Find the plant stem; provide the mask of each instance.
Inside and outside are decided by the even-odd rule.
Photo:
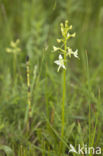
[[[65,112],[65,106],[66,92],[66,70],[63,70],[63,90],[62,103],[62,123],[61,134],[62,140],[64,136],[65,119],[65,114],[64,116]],[[65,39],[64,46],[64,51],[65,49],[64,58],[64,63],[66,63],[66,50],[67,46],[67,42]],[[61,152],[63,149],[63,145],[61,142]]]
[[[28,119],[27,126],[28,132],[30,130],[31,124],[32,115],[31,106],[31,92],[30,88],[31,90],[30,85],[30,75],[29,62],[29,57],[27,56],[26,60],[27,74],[27,82],[28,92],[28,96],[27,94],[28,98],[27,96],[28,100],[28,112],[29,110],[28,115]]]
[[[14,75],[14,79],[15,81],[16,73],[16,54],[14,53],[13,66],[14,70],[13,68],[14,72],[13,75],[14,73],[13,77]]]
[[[92,135],[91,130],[91,122],[92,124],[91,119],[91,87],[89,77],[89,71],[88,60],[87,51],[86,53],[86,61],[87,75],[87,79],[88,91],[88,95],[89,99],[88,97],[89,107],[89,147],[91,147],[91,138],[92,140],[91,135]],[[89,155],[90,156],[92,156],[91,151]]]

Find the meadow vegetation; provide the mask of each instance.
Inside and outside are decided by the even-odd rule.
[[[44,0],[14,0],[10,2],[6,0],[0,0],[0,55],[0,156],[68,156],[66,155],[75,156],[79,154],[72,153],[68,153],[71,144],[76,148],[78,144],[96,147],[103,147],[103,88],[103,19],[103,0],[85,0],[87,1],[79,0]],[[57,65],[53,62],[58,59],[58,52],[53,53],[53,46],[59,47],[58,46],[56,39],[61,38],[60,23],[65,23],[65,19],[69,21],[69,25],[73,26],[71,33],[76,32],[75,38],[69,40],[68,44],[73,50],[78,49],[78,55],[80,59],[76,59],[73,57],[67,61],[66,66],[66,76],[65,74],[66,89],[64,88],[63,79],[63,71],[62,67],[57,73]],[[62,101],[63,87],[65,90],[65,101],[64,105],[62,108]],[[27,56],[29,59],[27,64],[26,60]],[[29,71],[29,83],[27,77]],[[88,156],[92,156],[91,152]],[[64,107],[64,116],[63,113],[63,108]]]

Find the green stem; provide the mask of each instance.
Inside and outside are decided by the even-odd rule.
[[[91,147],[91,105],[89,100],[89,147]],[[89,156],[93,156],[91,154],[91,151],[89,155]]]
[[[88,60],[87,51],[86,53],[86,61],[87,75],[87,79],[88,91],[88,95],[89,99],[88,97],[89,107],[89,147],[91,147],[91,87],[89,81],[90,83],[89,78],[89,73]],[[91,151],[89,155],[90,156],[92,156]]]
[[[89,101],[89,147],[91,143],[91,106]]]
[[[14,72],[13,75],[14,73],[13,77],[14,75],[14,79],[15,81],[16,73],[16,54],[14,54],[13,62],[13,66],[14,70],[13,68]]]
[[[64,134],[65,120],[65,107],[66,93],[66,70],[63,70],[63,91],[62,104],[62,123],[61,134],[62,140],[64,138]],[[64,48],[65,51],[64,56],[64,62],[66,65],[66,50],[67,46],[67,42],[65,39]],[[63,149],[63,145],[61,142],[61,152]]]

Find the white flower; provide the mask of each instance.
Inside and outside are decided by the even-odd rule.
[[[72,36],[70,37],[75,37],[76,35],[76,33],[74,33],[70,35]]]
[[[61,43],[61,39],[57,39],[57,42],[60,43]]]
[[[59,66],[57,71],[59,72],[59,71],[61,67],[66,70],[66,68],[64,64],[64,60],[61,54],[59,56],[59,60],[54,61],[54,63],[55,63]]]
[[[70,37],[70,33],[68,33],[67,35],[68,39]]]
[[[17,46],[20,42],[20,40],[18,39],[15,41],[17,42],[11,41],[10,45],[12,46],[10,47],[16,48]]]
[[[53,46],[53,50],[55,51],[59,50],[59,48],[55,46]]]
[[[72,25],[70,25],[69,30],[73,29],[72,28]]]
[[[61,28],[61,32],[63,33],[64,32],[64,28],[63,23],[60,24]]]
[[[79,58],[78,55],[78,49],[73,53],[74,57]]]
[[[76,33],[70,34],[69,32],[67,35],[67,38],[74,37],[76,36]]]
[[[6,52],[11,53],[12,53],[12,49],[8,48],[6,48]]]
[[[70,58],[72,54],[73,55],[75,56],[73,57],[79,58],[78,55],[78,50],[77,50],[73,52],[71,48],[68,48],[68,51],[67,56],[68,54]]]
[[[69,54],[70,59],[71,57],[72,52],[73,53],[72,49],[68,47],[67,57]]]

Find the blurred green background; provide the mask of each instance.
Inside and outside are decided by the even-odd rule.
[[[88,143],[88,132],[89,126],[88,119],[89,103],[91,106],[91,139],[94,132],[96,120],[97,122],[96,128],[95,143],[95,146],[103,146],[103,136],[102,132],[103,128],[103,106],[102,104],[103,100],[102,96],[103,92],[103,22],[103,0],[36,0],[15,0],[11,1],[7,0],[0,0],[0,145],[6,145],[12,149],[18,156],[32,156],[46,155],[45,151],[53,151],[54,154],[49,153],[48,156],[55,156],[59,148],[58,143],[60,138],[55,134],[54,129],[60,134],[61,110],[60,102],[61,104],[62,87],[61,72],[57,74],[57,67],[54,63],[54,61],[59,55],[52,53],[54,44],[57,46],[56,40],[60,35],[60,23],[65,21],[67,19],[73,26],[72,32],[76,32],[76,37],[70,41],[69,45],[74,49],[72,50],[78,49],[80,60],[73,58],[68,62],[67,81],[67,97],[65,117],[66,122],[65,133],[65,142],[69,144],[70,142],[75,144],[78,143]],[[28,135],[24,133],[25,129],[25,124],[27,113],[27,96],[26,73],[26,57],[28,54],[30,58],[30,73],[32,93],[32,111],[33,115],[31,132]],[[20,38],[20,43],[21,53],[17,57],[17,67],[15,80],[13,76],[13,55],[6,52],[6,48],[10,46],[10,42],[15,40]],[[50,123],[53,110],[54,110],[54,119],[52,127]],[[26,143],[31,145],[29,146],[33,148],[30,154],[27,149]],[[2,150],[6,151],[4,146]],[[4,154],[1,151],[1,156]],[[66,149],[64,154],[66,156]],[[35,149],[39,147],[41,149]],[[26,150],[27,155],[25,153]]]

